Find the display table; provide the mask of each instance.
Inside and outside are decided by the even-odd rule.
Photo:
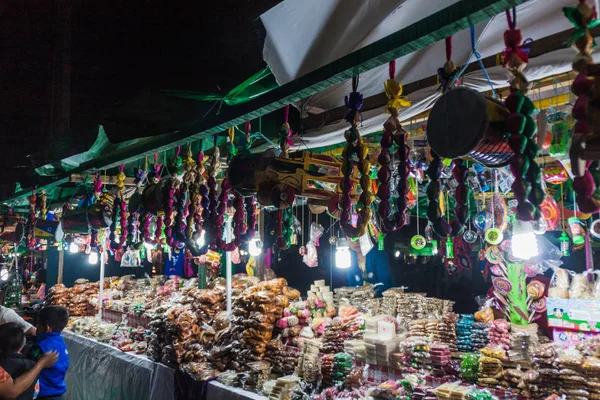
[[[63,399],[68,400],[132,400],[136,399],[161,400],[175,399],[180,400],[202,398],[208,400],[224,399],[245,400],[262,400],[266,398],[257,394],[240,389],[226,386],[216,381],[206,382],[195,381],[189,376],[159,363],[153,362],[145,356],[125,353],[112,346],[69,332],[62,332],[69,352],[70,366],[66,377],[67,391]],[[204,393],[206,397],[200,397]]]
[[[123,352],[114,347],[68,332],[62,332],[69,352],[70,366],[66,377],[67,391],[64,397],[67,400],[125,400],[138,399],[161,400],[173,399],[175,395],[174,384],[174,373],[172,369],[161,364],[151,361],[147,357]]]

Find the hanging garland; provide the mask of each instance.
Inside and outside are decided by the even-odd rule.
[[[167,207],[166,208],[164,217],[165,235],[167,245],[172,248],[178,246],[173,233],[173,223],[175,216],[175,210],[176,194],[178,191],[180,184],[181,183],[176,174],[171,177],[171,184],[168,191]],[[179,145],[176,150],[172,165],[173,168],[176,168],[177,160],[179,157],[180,149]]]
[[[382,228],[387,231],[394,231],[399,229],[407,223],[406,213],[407,205],[406,196],[411,187],[406,183],[411,170],[408,161],[410,149],[406,144],[407,134],[398,120],[398,108],[411,106],[410,102],[401,98],[402,86],[395,79],[395,60],[389,63],[389,78],[384,85],[388,101],[385,112],[391,114],[390,118],[384,123],[384,131],[381,141],[381,150],[378,160],[380,166],[377,176],[380,183],[377,191],[377,195],[381,201],[378,208],[378,213],[382,221]],[[391,208],[389,202],[391,196],[390,191],[391,169],[390,170],[391,158],[389,150],[394,142],[398,145],[397,154],[399,160],[398,169],[397,197],[396,204],[397,210],[392,219],[389,218]]]
[[[359,79],[357,75],[352,81],[352,93],[345,97],[345,103],[348,111],[344,119],[351,124],[351,128],[345,132],[346,144],[343,153],[343,163],[342,167],[343,179],[341,187],[342,193],[340,201],[342,209],[340,223],[345,234],[352,238],[363,236],[365,234],[372,215],[371,205],[374,199],[372,191],[372,184],[370,176],[370,164],[368,160],[368,148],[364,143],[357,128],[357,125],[361,118],[360,113],[363,103],[363,96],[357,90]],[[354,168],[354,162],[351,158],[356,154],[358,158],[358,169],[361,175],[360,180],[360,184],[362,192],[358,201],[362,207],[359,214],[359,220],[356,227],[352,226],[351,222],[352,206],[352,199],[351,195],[354,185],[351,179]]]
[[[117,190],[117,196],[121,198],[120,225],[121,230],[119,244],[119,249],[125,247],[126,247],[128,234],[127,221],[127,203],[125,200],[124,189],[125,191],[125,182],[126,176],[124,173],[124,169],[125,165],[121,164],[119,169],[119,173],[117,176],[117,180],[116,184]]]
[[[208,209],[210,203],[208,197],[208,189],[206,185],[206,181],[203,175],[205,171],[204,163],[205,159],[204,154],[201,150],[197,156],[195,179],[194,184],[195,190],[192,191],[194,197],[191,200],[188,219],[188,237],[187,246],[193,256],[200,256],[202,248],[197,242],[197,241],[201,236],[203,228],[203,213],[205,218],[210,211]],[[190,232],[193,225],[195,233]],[[191,218],[193,218],[193,224],[189,223]]]
[[[462,233],[465,224],[468,218],[469,210],[468,201],[470,189],[467,183],[468,169],[464,164],[463,160],[459,159],[455,159],[452,174],[457,183],[455,191],[455,206],[454,210],[455,218],[451,221],[443,216],[439,202],[442,190],[442,185],[440,180],[443,167],[443,163],[439,157],[435,152],[431,151],[432,160],[427,170],[427,174],[430,180],[426,190],[428,201],[427,216],[432,225],[433,230],[438,236],[448,238],[457,236]],[[456,81],[456,73],[454,65],[451,59],[452,53],[452,37],[448,37],[445,42],[446,46],[446,62],[442,70],[447,71],[448,79],[452,79],[452,83]],[[449,91],[453,86],[453,84],[445,84],[441,86],[442,90]],[[447,239],[447,249],[452,249],[452,242]],[[446,253],[447,258],[453,258],[451,250]],[[448,203],[445,208],[449,207]]]
[[[220,170],[220,153],[219,148],[215,145],[213,157],[208,165],[208,179],[207,183],[208,189],[208,207],[205,208],[206,214],[204,219],[204,223],[206,232],[211,234],[207,238],[210,250],[218,250],[218,236],[225,216],[219,214],[219,204],[218,200],[216,176]],[[219,225],[219,219],[221,222]]]
[[[576,28],[572,41],[577,49],[578,53],[573,63],[573,69],[579,73],[571,86],[572,92],[578,97],[571,113],[576,121],[573,132],[573,139],[570,154],[572,169],[575,176],[573,183],[573,189],[576,195],[577,205],[582,212],[589,213],[596,213],[600,208],[599,184],[590,171],[593,161],[581,161],[581,152],[593,131],[590,121],[589,108],[593,80],[588,77],[588,67],[594,63],[591,56],[592,48],[595,44],[593,37],[590,32],[590,28],[599,24],[598,20],[594,20],[594,10],[583,1],[576,7],[564,7],[563,11],[566,17],[573,23]]]
[[[510,11],[505,11],[509,28],[504,34],[504,41],[507,49],[505,53],[505,65],[508,65],[512,77],[510,81],[510,95],[505,99],[505,104],[510,112],[507,123],[510,134],[509,144],[514,154],[511,160],[511,171],[515,178],[512,186],[512,190],[518,202],[517,209],[517,216],[520,220],[527,221],[538,220],[541,216],[540,206],[546,195],[542,186],[541,171],[535,159],[539,153],[539,149],[534,137],[536,130],[536,122],[532,117],[535,107],[532,101],[526,96],[529,84],[522,71],[528,62],[528,56],[520,47],[524,43],[520,30],[516,28],[516,8],[513,8],[512,17]]]

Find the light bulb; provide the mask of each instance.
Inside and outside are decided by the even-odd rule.
[[[530,222],[517,221],[513,229],[513,233],[511,241],[511,252],[513,257],[518,259],[525,260],[538,256],[539,252],[538,248],[537,239]]]
[[[6,281],[7,280],[9,276],[9,272],[8,269],[4,268],[0,270],[0,278],[2,281]]]
[[[262,243],[259,236],[255,234],[255,237],[249,241],[248,246],[248,250],[251,256],[257,256],[261,254],[262,250]]]
[[[203,229],[201,233],[200,234],[200,235],[196,241],[196,242],[199,247],[203,247],[205,244],[205,232]]]
[[[349,246],[346,238],[342,237],[338,242],[336,250],[335,259],[335,267],[342,269],[348,269],[351,265],[351,256]]]
[[[97,264],[99,260],[99,257],[97,252],[95,251],[91,251],[88,257],[88,262],[91,264]]]
[[[79,246],[77,246],[73,241],[69,246],[69,252],[71,253],[75,253],[79,252]]]
[[[399,258],[401,253],[400,250],[396,250],[394,253],[394,257],[397,258]]]

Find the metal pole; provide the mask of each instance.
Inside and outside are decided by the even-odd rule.
[[[99,320],[102,320],[103,298],[103,287],[105,271],[105,255],[104,251],[99,251],[100,257],[100,272],[99,291],[99,295],[98,312],[97,316]]]
[[[226,252],[226,295],[227,313],[229,317],[231,317],[232,305],[232,269],[231,252]],[[225,230],[227,243],[232,240],[232,220],[231,218],[226,221],[226,225]]]

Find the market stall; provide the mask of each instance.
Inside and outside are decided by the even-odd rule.
[[[75,254],[86,253],[93,278],[62,284],[62,271],[44,301],[68,308],[71,318],[65,334],[72,362],[66,398],[194,398],[347,399],[547,399],[561,395],[574,400],[600,399],[600,274],[593,263],[600,236],[600,176],[598,162],[598,70],[593,54],[596,13],[585,1],[561,9],[567,2],[558,0],[542,11],[561,22],[550,26],[537,21],[539,1],[517,8],[480,7],[476,24],[427,50],[428,58],[436,56],[435,85],[412,91],[412,98],[403,96],[402,74],[412,82],[427,78],[425,67],[406,72],[416,59],[402,57],[377,64],[377,71],[349,80],[343,118],[298,137],[287,105],[277,114],[282,124],[279,132],[253,134],[252,122],[228,128],[224,137],[173,148],[133,164],[127,159],[109,174],[92,173],[53,211],[43,190],[28,197],[28,216],[4,215],[4,230],[18,244],[12,225],[23,224],[23,247],[60,253],[58,270],[84,271],[83,265],[69,266]],[[571,36],[569,42],[576,50],[573,61],[552,64],[554,48],[530,58],[534,48],[518,27],[535,22],[526,34]],[[320,65],[289,68],[286,54],[267,54],[277,76],[291,79]],[[336,107],[343,96],[330,103],[331,90],[309,100],[309,110]],[[263,17],[270,32],[278,32],[277,16],[283,18],[288,4],[284,2]],[[374,95],[373,80],[383,83],[384,104],[369,111],[367,95]],[[440,7],[423,8],[429,22],[448,17]],[[406,15],[382,7],[380,17],[406,19]],[[491,69],[477,49],[489,57],[503,47]],[[463,8],[461,2],[447,2],[450,17]],[[468,62],[461,68],[454,60],[469,53]],[[293,12],[311,14],[303,5],[294,5]],[[482,21],[483,10],[495,13],[490,21]],[[421,4],[408,0],[404,12]],[[264,48],[279,49],[273,38]],[[16,294],[21,285],[15,279],[11,286]],[[110,264],[118,266],[118,273],[108,273]],[[570,85],[574,96],[561,90]],[[508,74],[508,84],[497,77]]]

